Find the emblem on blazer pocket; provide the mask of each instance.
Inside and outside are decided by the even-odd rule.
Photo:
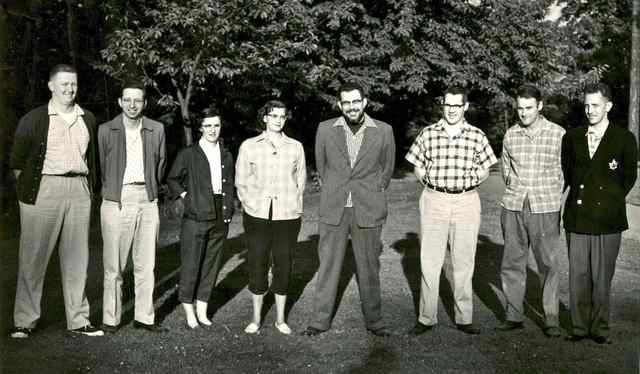
[[[609,168],[612,170],[616,170],[618,166],[618,164],[616,160],[614,158],[609,164]]]

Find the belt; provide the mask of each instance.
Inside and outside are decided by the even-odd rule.
[[[145,185],[145,182],[130,182],[132,183],[127,183],[124,185],[128,185],[141,186]]]
[[[86,174],[73,172],[67,172],[69,173],[59,174],[42,174],[45,175],[49,176],[68,177],[82,177],[86,176]]]
[[[476,187],[475,186],[463,189],[452,189],[445,187],[439,187],[426,183],[427,187],[436,191],[449,194],[458,194],[470,191],[475,189]]]

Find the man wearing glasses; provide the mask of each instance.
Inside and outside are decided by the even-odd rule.
[[[347,83],[340,86],[338,106],[343,116],[320,123],[317,131],[315,149],[316,164],[322,186],[319,213],[319,265],[314,302],[314,309],[310,324],[303,334],[312,337],[330,329],[342,265],[349,235],[352,243],[359,289],[366,328],[376,336],[390,336],[381,316],[381,301],[379,271],[380,267],[379,257],[382,251],[380,236],[387,214],[386,191],[394,169],[395,155],[395,145],[392,128],[386,123],[373,119],[364,113],[367,103],[363,90],[358,84]]]
[[[418,321],[408,334],[420,335],[432,329],[437,323],[437,313],[440,275],[448,243],[449,244],[453,270],[453,288],[455,307],[455,322],[458,329],[467,334],[480,334],[480,329],[472,323],[473,297],[472,280],[477,240],[480,223],[481,206],[476,187],[488,177],[490,168],[497,160],[484,133],[465,121],[464,114],[469,106],[465,89],[454,85],[445,90],[443,106],[444,118],[422,130],[411,147],[405,158],[414,165],[414,171],[418,179],[425,187],[419,200],[421,251],[421,289]]]
[[[145,88],[141,82],[129,82],[124,85],[118,103],[122,110],[121,114],[99,127],[98,136],[102,183],[101,227],[103,239],[104,284],[103,303],[103,330],[114,334],[120,326],[122,310],[122,276],[130,251],[132,255],[135,289],[135,308],[133,328],[159,333],[164,330],[154,323],[154,313],[153,298],[155,255],[159,226],[158,191],[165,167],[165,137],[163,125],[142,115],[146,105]]]

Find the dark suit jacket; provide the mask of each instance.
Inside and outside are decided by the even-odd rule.
[[[617,127],[610,123],[593,158],[589,158],[586,127],[577,128],[569,131],[564,135],[562,143],[562,167],[566,186],[571,188],[565,204],[563,220],[565,229],[570,232],[590,234],[601,234],[622,232],[628,228],[626,213],[625,197],[635,183],[637,172],[638,149],[633,134],[625,128]]]
[[[383,122],[375,120],[365,115],[365,121],[371,121],[376,127],[365,127],[363,141],[353,168],[351,168],[347,147],[344,127],[335,124],[341,117],[336,118],[320,123],[316,134],[315,151],[316,165],[322,184],[319,213],[319,218],[321,222],[333,225],[339,225],[349,191],[351,192],[356,222],[363,227],[374,227],[382,225],[385,221],[387,214],[386,189],[389,184],[394,169],[395,157],[395,143],[391,126]]]

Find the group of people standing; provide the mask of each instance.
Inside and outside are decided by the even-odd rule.
[[[71,332],[94,336],[117,332],[121,325],[123,272],[131,253],[135,288],[133,327],[151,332],[167,331],[155,321],[153,301],[155,255],[159,228],[158,194],[166,163],[164,126],[142,115],[146,102],[146,89],[138,82],[126,82],[117,101],[123,113],[97,128],[94,116],[76,104],[77,73],[71,65],[57,65],[49,75],[50,102],[24,115],[18,126],[10,163],[16,177],[21,219],[19,267],[12,338],[27,338],[33,333],[40,315],[40,302],[47,263],[56,245],[60,258],[67,326]],[[569,187],[563,218],[569,249],[572,332],[568,340],[592,339],[597,343],[609,343],[609,293],[623,231],[628,228],[624,199],[636,180],[637,143],[630,131],[609,124],[607,112],[612,108],[610,89],[602,83],[585,88],[584,105],[589,125],[568,131],[542,117],[542,93],[532,85],[521,86],[515,98],[520,122],[506,131],[501,158],[502,172],[506,184],[501,217],[505,246],[500,270],[506,306],[506,319],[497,329],[507,331],[523,328],[523,305],[529,249],[533,251],[543,291],[544,333],[550,337],[562,336],[558,323],[559,243],[563,192]],[[235,191],[242,206],[253,316],[244,331],[251,335],[261,330],[264,295],[270,290],[275,294],[276,315],[275,328],[284,335],[293,333],[284,316],[294,251],[300,229],[307,172],[303,145],[282,132],[291,110],[282,102],[272,99],[259,110],[258,120],[263,132],[241,143],[236,162],[222,140],[223,117],[215,107],[206,108],[199,120],[200,140],[179,152],[167,176],[170,198],[183,205],[179,294],[189,330],[209,326],[208,302],[220,268],[224,245],[234,211]],[[339,280],[348,240],[352,245],[365,328],[377,337],[394,335],[382,320],[380,280],[381,231],[387,216],[387,191],[394,169],[396,149],[392,127],[365,114],[367,99],[361,86],[347,82],[338,89],[340,116],[320,123],[316,132],[315,157],[320,187],[318,269],[310,323],[301,334],[314,337],[331,329]],[[436,327],[440,273],[448,250],[451,256],[456,328],[466,334],[480,334],[480,329],[473,321],[473,274],[482,211],[477,188],[489,175],[489,168],[498,161],[484,133],[464,119],[469,105],[465,89],[452,85],[443,93],[443,119],[423,129],[405,156],[424,188],[419,200],[421,285],[418,321],[408,334],[421,335]],[[89,251],[89,222],[92,193],[100,178],[102,188],[101,221],[104,269],[102,326],[91,326],[85,288]]]

